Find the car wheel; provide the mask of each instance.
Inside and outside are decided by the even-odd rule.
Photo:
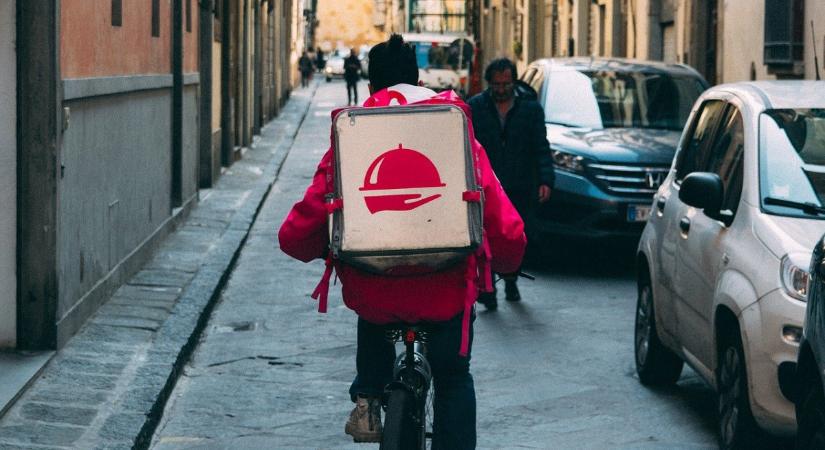
[[[808,382],[809,386],[804,386],[804,395],[801,400],[801,403],[797,405],[796,410],[798,429],[796,440],[796,448],[801,450],[816,449],[821,449],[825,448],[825,397],[822,385],[817,376],[816,378]]]
[[[749,448],[758,440],[761,433],[754,419],[750,408],[748,391],[746,363],[738,327],[735,332],[725,337],[720,347],[717,384],[718,388],[717,399],[719,422],[719,449],[738,449]]]
[[[635,356],[636,370],[641,383],[647,385],[672,385],[677,381],[681,373],[683,362],[680,358],[662,344],[657,335],[652,290],[649,282],[645,281],[639,286],[637,302],[635,324]]]

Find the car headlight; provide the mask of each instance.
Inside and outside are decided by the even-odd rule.
[[[584,157],[558,150],[552,150],[552,155],[555,167],[559,169],[575,172],[584,172]]]
[[[787,294],[793,298],[803,301],[807,301],[808,288],[810,275],[808,271],[802,267],[807,267],[807,263],[809,259],[805,254],[789,254],[783,257],[781,261],[781,277],[783,288]]]

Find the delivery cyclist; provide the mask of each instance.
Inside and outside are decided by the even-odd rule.
[[[520,265],[526,242],[521,219],[506,196],[492,171],[483,148],[475,141],[471,124],[468,130],[476,163],[477,180],[483,191],[484,246],[464,262],[438,272],[413,276],[382,276],[369,273],[327,257],[328,269],[315,294],[320,294],[319,310],[324,310],[332,265],[341,281],[344,303],[358,314],[356,376],[350,388],[351,398],[356,404],[345,427],[345,432],[360,442],[379,442],[381,438],[380,399],[386,385],[391,381],[395,352],[394,345],[385,339],[383,324],[429,322],[435,325],[428,342],[428,359],[431,365],[434,387],[434,449],[474,448],[476,441],[475,390],[469,368],[472,338],[472,306],[480,288],[491,289],[488,268],[500,272],[515,272]],[[414,50],[398,35],[392,35],[388,41],[378,44],[370,51],[369,88],[371,95],[365,102],[366,107],[419,103],[457,105],[470,118],[470,108],[453,92],[437,93],[418,86],[418,69]],[[328,255],[328,215],[324,196],[333,191],[334,155],[331,147],[323,157],[303,199],[294,205],[279,231],[280,247],[286,253],[305,262]]]

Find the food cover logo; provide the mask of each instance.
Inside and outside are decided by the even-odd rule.
[[[399,144],[398,148],[387,151],[376,158],[369,167],[364,178],[364,185],[358,189],[362,191],[383,191],[370,195],[366,195],[364,199],[368,209],[373,214],[382,211],[409,211],[439,198],[442,194],[434,194],[424,197],[422,193],[392,193],[393,190],[404,190],[446,187],[446,184],[441,182],[440,176],[436,167],[427,157],[418,151],[404,148]]]

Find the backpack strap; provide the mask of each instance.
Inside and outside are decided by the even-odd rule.
[[[333,269],[332,255],[332,251],[330,250],[325,262],[326,266],[324,273],[321,278],[321,279],[313,292],[311,298],[318,300],[318,313],[327,313],[328,295],[329,287]]]
[[[482,201],[482,192],[484,191],[478,190],[471,191],[464,191],[462,194],[462,200],[466,202],[479,203]]]
[[[478,276],[478,268],[476,254],[471,254],[467,260],[467,269],[465,273],[466,292],[465,297],[462,321],[462,333],[459,352],[459,356],[466,357],[469,351],[469,335],[470,321],[472,314],[472,309],[478,294],[478,290],[475,283]]]

